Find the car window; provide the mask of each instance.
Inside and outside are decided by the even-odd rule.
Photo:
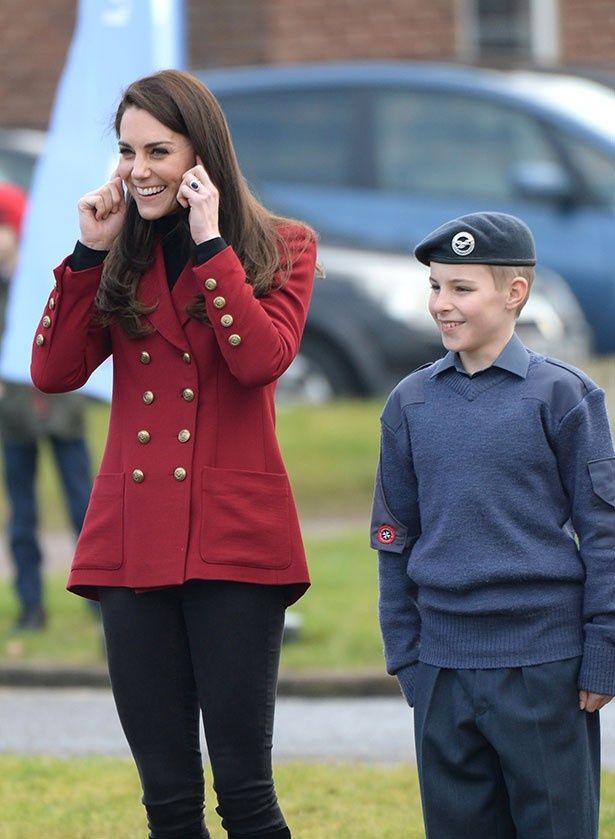
[[[516,165],[528,163],[557,162],[558,154],[547,139],[539,124],[523,113],[503,108],[491,102],[468,96],[401,91],[387,91],[379,94],[375,100],[374,117],[376,171],[377,185],[380,190],[446,195],[474,196],[485,199],[506,200],[515,198],[512,178]]]
[[[304,183],[333,186],[346,184],[350,178],[351,152],[353,126],[351,98],[340,91],[294,91],[261,93],[232,96],[218,96],[230,126],[241,168],[250,182],[268,181]]]
[[[580,173],[582,178],[594,197],[607,207],[615,209],[615,166],[613,158],[609,158],[604,154],[562,131],[558,138],[564,147],[573,164]]]

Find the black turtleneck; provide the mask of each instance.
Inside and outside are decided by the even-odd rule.
[[[180,213],[174,213],[153,221],[156,236],[161,240],[163,251],[165,267],[169,288],[172,288],[188,261],[193,258],[195,264],[202,264],[227,247],[225,240],[220,236],[194,246],[189,237],[185,235],[183,226],[180,221]],[[69,266],[74,271],[84,270],[95,267],[103,262],[108,252],[89,248],[78,241],[72,254],[69,259]]]

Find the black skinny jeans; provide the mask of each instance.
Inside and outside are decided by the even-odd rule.
[[[265,837],[284,839],[291,836],[278,805],[272,777],[271,754],[276,684],[284,618],[284,587],[217,581],[189,581],[181,586],[138,594],[129,588],[99,588],[100,602],[113,693],[120,720],[140,774],[151,839],[201,839],[209,836],[203,823],[204,787],[200,742],[199,715],[201,711],[222,824],[230,837]]]

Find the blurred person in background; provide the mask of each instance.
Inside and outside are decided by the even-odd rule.
[[[89,499],[91,484],[90,458],[84,437],[84,397],[78,394],[45,396],[29,384],[4,381],[0,383],[0,431],[4,461],[4,482],[9,502],[8,538],[15,575],[15,588],[20,610],[14,627],[15,631],[42,630],[46,623],[42,571],[42,552],[38,535],[39,515],[36,485],[38,459],[42,441],[49,441],[59,474],[71,523],[76,535],[80,531]],[[0,182],[0,336],[4,332],[6,308],[11,279],[16,269],[21,226],[26,206],[26,196],[19,186]]]

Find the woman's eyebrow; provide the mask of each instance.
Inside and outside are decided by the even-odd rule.
[[[151,142],[144,144],[144,148],[148,149],[165,145],[173,145],[173,140],[163,140]],[[118,142],[118,145],[128,148],[133,148],[130,144],[120,139]]]

